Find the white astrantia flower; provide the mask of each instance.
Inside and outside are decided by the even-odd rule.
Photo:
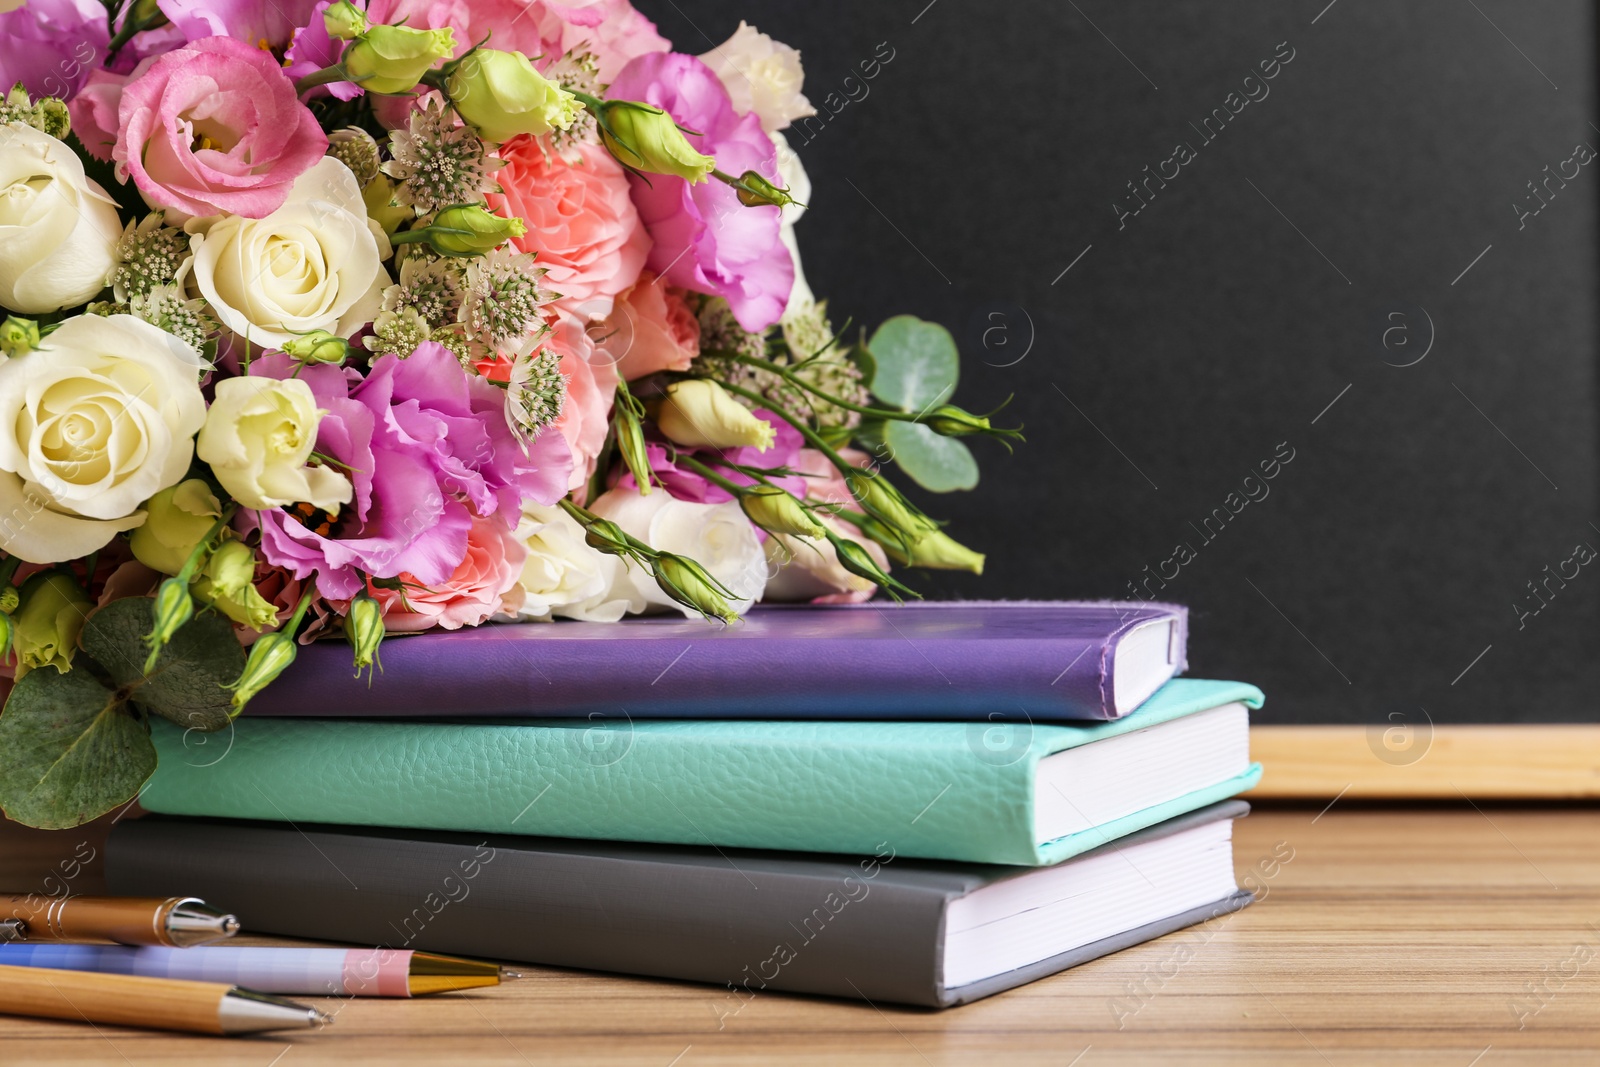
[[[736,112],[757,114],[764,130],[770,133],[786,128],[795,120],[816,114],[816,110],[802,93],[804,75],[799,52],[741,21],[737,30],[727,41],[700,57],[717,75],[727,90]]]
[[[727,601],[735,614],[743,614],[762,594],[769,573],[765,553],[752,525],[735,500],[709,505],[678,499],[660,490],[644,496],[634,488],[616,488],[604,494],[589,506],[593,513],[617,523],[626,533],[659,551],[675,553],[695,560],[733,595]],[[681,611],[686,617],[699,618],[697,611],[679,604],[660,589],[649,573],[630,565],[625,576],[639,595],[653,606]]]
[[[33,563],[55,563],[82,557],[105,546],[119,532],[138,527],[146,517],[140,506],[154,494],[182,480],[190,467],[196,434],[206,419],[206,405],[197,380],[206,367],[199,353],[169,333],[129,315],[83,315],[69,319],[51,334],[46,347],[0,363],[0,549]]]
[[[319,329],[347,337],[375,318],[390,280],[381,263],[390,255],[390,244],[382,229],[368,218],[359,186],[348,167],[330,155],[297,179],[285,204],[267,217],[215,216],[190,220],[184,228],[191,234],[194,283],[224,327],[258,347],[278,348],[297,336]]]
[[[583,527],[558,506],[541,505],[530,501],[524,504],[523,517],[515,535],[529,550],[518,581],[525,595],[518,616],[525,620],[546,621],[556,616],[584,621],[615,622],[625,614],[643,612],[647,602],[628,578],[623,560],[588,546]]]
[[[114,202],[99,185],[87,177],[79,157],[62,141],[18,122],[0,127],[0,306],[24,314],[41,314],[81,305],[100,293],[114,264],[113,252],[124,232]]]

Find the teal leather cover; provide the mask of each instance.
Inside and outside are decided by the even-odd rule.
[[[1260,707],[1261,691],[1242,683],[1176,679],[1123,719],[1079,725],[1039,724],[997,717],[991,722],[687,721],[608,719],[429,723],[304,719],[239,719],[230,733],[202,734],[156,720],[152,727],[160,764],[139,798],[146,810],[169,814],[825,852],[867,854],[887,839],[905,856],[1020,865],[1050,865],[1139,829],[1247,790],[1260,780],[1259,764],[1225,782],[1082,833],[1040,844],[1033,837],[1034,777],[1041,757],[1233,702]]]

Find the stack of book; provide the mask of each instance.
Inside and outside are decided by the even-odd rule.
[[[678,618],[496,627],[390,641],[376,682],[352,679],[345,649],[315,646],[225,734],[202,735],[155,722],[161,764],[140,800],[154,815],[117,824],[108,847],[108,880],[118,894],[198,894],[235,910],[246,930],[715,983],[731,1012],[768,988],[941,1007],[971,1001],[1246,905],[1232,865],[1231,822],[1249,809],[1235,797],[1260,779],[1248,751],[1248,714],[1263,698],[1248,684],[1183,679],[1188,617],[1180,606],[1136,603],[970,603],[764,608],[728,630]]]

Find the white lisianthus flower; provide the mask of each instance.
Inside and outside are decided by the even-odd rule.
[[[375,318],[390,280],[382,265],[392,249],[380,226],[368,219],[360,188],[347,165],[327,156],[296,180],[284,205],[261,220],[230,215],[191,219],[184,227],[192,236],[192,280],[223,326],[258,347],[279,348],[299,335],[322,329],[346,338]]]
[[[143,501],[184,478],[193,456],[193,440],[206,418],[206,405],[197,381],[206,366],[198,352],[174,336],[127,314],[70,318],[51,334],[46,347],[0,363],[0,549],[33,563],[53,563],[79,558],[106,545],[118,532],[138,527],[144,520]]]
[[[781,208],[780,237],[791,256],[794,266],[794,282],[782,319],[786,320],[815,304],[815,296],[805,276],[795,233],[795,226],[804,214],[812,196],[812,184],[801,160],[782,133],[771,133],[771,138],[777,150],[777,161],[780,179],[794,201]]]
[[[346,476],[328,466],[307,466],[317,439],[317,429],[322,413],[308,384],[302,380],[258,377],[231,377],[217,381],[213,401],[196,443],[198,457],[210,466],[219,483],[241,505],[256,511],[306,502],[327,513],[353,500],[353,486]]]
[[[62,142],[20,122],[0,126],[0,305],[23,314],[42,314],[85,303],[100,293],[114,264],[113,251],[123,232],[114,202],[97,183],[87,178],[79,157]]]
[[[771,133],[786,128],[795,120],[816,114],[816,110],[801,92],[804,76],[799,52],[741,21],[737,30],[726,42],[700,57],[717,75],[727,90],[736,112],[756,112],[765,131]]]
[[[741,614],[762,596],[767,578],[767,561],[754,527],[734,500],[712,505],[676,499],[662,490],[643,496],[634,488],[610,490],[590,505],[591,512],[616,522],[626,533],[656,549],[695,559],[733,595],[727,601],[735,613]],[[654,606],[682,611],[687,618],[700,617],[695,610],[682,606],[662,591],[648,573],[630,564],[626,576],[641,597]]]
[[[516,536],[529,550],[519,580],[525,596],[518,616],[525,620],[547,621],[554,616],[597,622],[615,622],[625,614],[643,612],[647,602],[627,578],[622,559],[596,550],[586,543],[583,527],[560,507],[542,505],[526,501]]]

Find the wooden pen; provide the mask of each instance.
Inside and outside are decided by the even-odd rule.
[[[279,997],[215,983],[0,965],[0,1013],[15,1015],[220,1035],[246,1034],[273,1030],[304,1029],[331,1022],[331,1017],[309,1007]]]

